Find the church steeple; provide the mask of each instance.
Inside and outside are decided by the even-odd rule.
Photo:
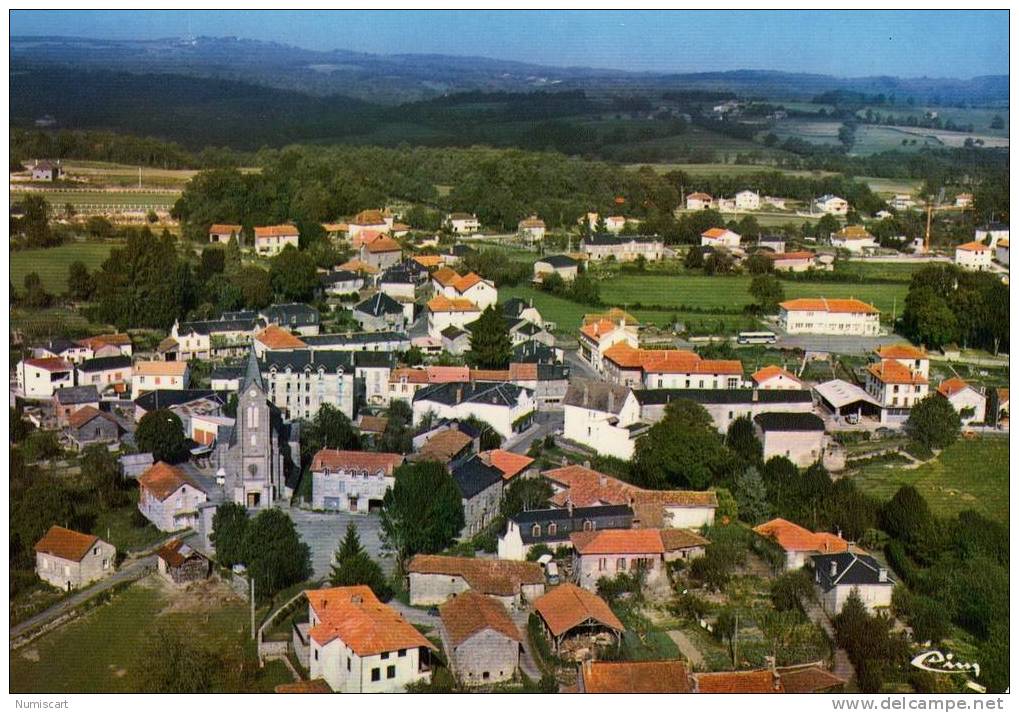
[[[255,352],[254,346],[252,343],[249,353],[245,376],[241,386],[241,393],[247,390],[249,386],[255,385],[263,394],[265,391],[257,358]]]

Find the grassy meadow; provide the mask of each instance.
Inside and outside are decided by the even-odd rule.
[[[82,261],[90,271],[98,269],[108,256],[111,250],[118,243],[108,242],[74,242],[54,247],[13,251],[9,253],[10,257],[10,279],[15,288],[21,290],[26,275],[31,272],[38,273],[46,291],[56,295],[66,292],[69,267],[73,261]]]

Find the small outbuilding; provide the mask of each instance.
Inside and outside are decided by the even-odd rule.
[[[204,555],[179,539],[174,539],[166,544],[157,551],[157,567],[160,575],[177,585],[185,585],[192,582],[201,581],[207,578],[211,571],[211,561]]]
[[[442,623],[444,648],[449,658],[449,663],[455,675],[464,685],[473,686],[492,684],[512,680],[518,665],[522,635],[505,608],[498,600],[472,591],[468,591],[451,599],[440,606],[439,611]]]

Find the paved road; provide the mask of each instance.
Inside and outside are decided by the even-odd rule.
[[[894,334],[874,337],[814,335],[803,334],[789,335],[778,333],[777,347],[797,348],[807,351],[829,352],[840,354],[858,354],[863,355],[870,354],[876,348],[882,345],[900,343],[906,341],[903,337]]]
[[[519,661],[519,666],[522,672],[529,678],[534,681],[539,681],[542,676],[542,672],[537,664],[531,648],[527,625],[530,609],[516,609],[511,612],[511,617],[521,633],[522,637],[521,651]]]
[[[597,372],[585,361],[581,358],[576,350],[564,350],[564,360],[570,367],[572,376],[589,379],[596,379],[600,378]]]
[[[104,591],[120,583],[139,579],[155,569],[156,565],[156,555],[150,555],[137,559],[128,561],[114,574],[88,587],[78,591],[47,609],[34,616],[11,627],[9,636],[12,641],[24,634],[40,626],[47,624]]]
[[[855,670],[845,649],[836,648],[834,653],[832,673],[848,682],[855,678]],[[804,608],[807,616],[824,630],[832,641],[835,642],[835,633],[831,622],[818,603],[816,601],[806,603]]]
[[[346,512],[325,513],[293,508],[283,505],[282,507],[291,517],[302,540],[310,546],[314,579],[327,577],[330,573],[334,554],[345,533],[349,522],[354,522],[358,530],[362,546],[371,557],[379,562],[386,574],[391,574],[395,569],[395,560],[388,552],[384,553],[380,533],[378,515],[373,513],[362,514]]]
[[[699,669],[703,666],[704,661],[703,656],[700,651],[689,639],[683,631],[677,630],[671,630],[666,632],[683,655],[690,663],[692,668]]]
[[[440,617],[429,613],[428,610],[410,606],[398,600],[394,599],[387,603],[413,625],[430,627],[437,630],[440,626]]]
[[[564,413],[561,409],[551,411],[540,411],[535,414],[534,424],[527,430],[506,441],[503,445],[504,449],[525,455],[534,440],[542,440],[548,435],[562,432],[564,425]]]

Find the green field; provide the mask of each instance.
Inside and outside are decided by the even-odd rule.
[[[58,294],[66,293],[68,269],[71,263],[80,260],[91,270],[98,269],[108,256],[111,250],[118,243],[108,242],[81,242],[62,245],[57,247],[14,251],[10,252],[10,280],[15,287],[20,290],[24,283],[24,276],[31,272],[38,273],[47,292]]]
[[[121,191],[87,190],[57,190],[36,191],[32,194],[42,195],[54,211],[62,211],[65,205],[70,204],[78,208],[87,208],[91,206],[108,206],[119,209],[141,209],[151,207],[170,209],[179,197],[179,192]],[[11,191],[11,203],[21,200],[31,193],[28,192]]]
[[[219,674],[215,687],[218,691],[237,691],[238,685],[258,691],[271,691],[273,685],[290,680],[280,663],[263,669],[249,685],[238,684],[236,667],[249,645],[249,614],[244,602],[237,598],[223,599],[223,588],[219,586],[209,598],[193,592],[171,593],[155,574],[116,595],[111,602],[11,653],[10,670],[10,690],[24,693],[118,693],[139,692],[138,671],[151,636],[159,624],[192,624],[200,634],[200,642],[234,664],[232,672]]]
[[[819,178],[838,174],[833,172],[821,171],[807,171],[782,169],[766,165],[718,163],[661,163],[645,164],[628,164],[627,168],[634,169],[649,167],[656,172],[663,174],[678,170],[695,177],[735,176],[748,175],[764,172],[776,172],[787,176]]]
[[[925,263],[881,262],[865,261],[841,260],[836,263],[835,272],[839,274],[850,274],[858,276],[863,281],[868,279],[897,280],[908,283],[915,272],[927,266]]]
[[[770,130],[781,140],[792,138],[800,139],[813,144],[824,145],[837,145],[839,141],[839,131],[842,126],[842,122],[835,120],[808,120],[793,118],[780,121]]]
[[[962,439],[942,452],[936,460],[914,469],[876,465],[866,466],[857,474],[850,476],[863,491],[883,499],[890,498],[901,485],[914,485],[928,502],[935,513],[942,516],[953,515],[963,510],[972,509],[1007,525],[1009,520],[1009,446],[1007,437],[980,437],[973,440]]]
[[[923,183],[921,179],[899,178],[894,179],[873,177],[859,177],[856,179],[867,184],[871,191],[880,194],[890,196],[894,194],[916,194],[920,189]]]

